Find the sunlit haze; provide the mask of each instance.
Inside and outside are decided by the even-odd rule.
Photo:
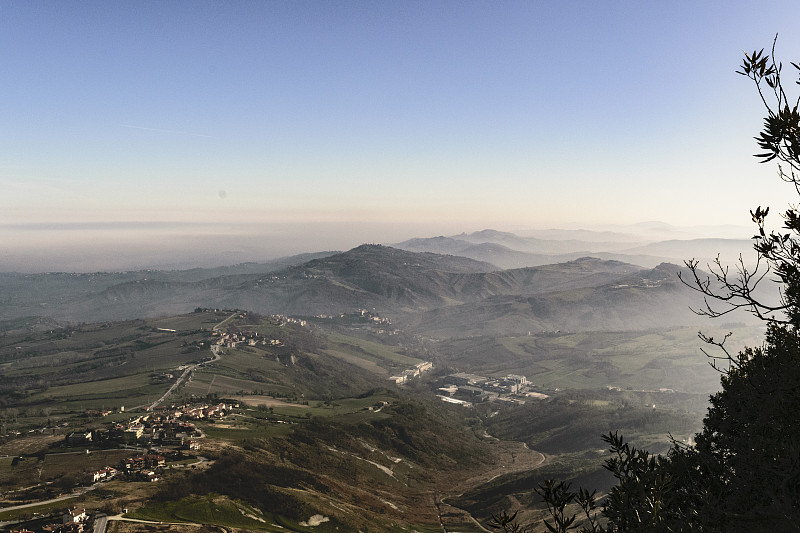
[[[515,231],[554,228],[604,228],[653,220],[679,226],[741,225],[748,229],[748,209],[767,204],[777,212],[793,201],[791,188],[776,178],[776,166],[759,164],[753,156],[764,110],[750,81],[735,73],[744,51],[769,47],[778,33],[776,53],[786,63],[800,59],[800,4],[793,2],[455,2],[13,2],[0,5],[0,42],[3,52],[3,115],[6,126],[0,134],[0,233],[8,265],[23,270],[76,270],[200,264],[229,264],[309,251],[344,249],[366,242],[390,243],[412,238],[491,229]]]

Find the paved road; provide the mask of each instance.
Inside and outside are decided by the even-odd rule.
[[[176,381],[168,390],[164,395],[148,407],[148,411],[153,409],[160,404],[169,397],[172,393],[187,377],[198,365],[198,364],[187,366],[182,374]]]
[[[94,523],[94,529],[93,533],[105,533],[108,519],[108,516],[104,514],[99,514],[95,516]]]
[[[122,521],[138,523],[153,524],[178,525],[185,525],[202,526],[204,525],[199,523],[185,522],[172,522],[154,521],[138,519],[128,518],[124,517],[120,514],[117,515],[109,516],[106,519],[114,521]]]
[[[63,501],[68,499],[75,498],[95,489],[101,485],[101,483],[96,483],[88,487],[84,487],[70,494],[63,495],[52,499],[17,505],[0,508],[0,512],[17,510]]]
[[[219,360],[221,357],[218,345],[211,345],[211,351],[214,355],[214,359],[196,364],[190,365],[185,368],[182,374],[163,396],[148,407],[148,410],[152,410],[157,406],[162,403],[187,379],[195,369],[206,364]]]
[[[217,331],[226,323],[231,320],[237,315],[240,313],[236,311],[216,325],[212,328],[212,331]]]

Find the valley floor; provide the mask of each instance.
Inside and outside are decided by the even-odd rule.
[[[451,484],[434,495],[434,500],[439,516],[443,531],[493,531],[488,529],[465,510],[459,508],[451,504],[450,500],[461,496],[463,493],[481,486],[502,476],[515,473],[529,471],[544,464],[547,459],[545,455],[529,448],[525,443],[501,441],[497,441],[497,451],[498,462],[491,468],[472,473],[464,479]]]

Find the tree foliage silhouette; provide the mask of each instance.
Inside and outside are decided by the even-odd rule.
[[[552,516],[544,526],[553,533],[577,530],[585,532],[677,532],[800,531],[800,210],[791,206],[784,212],[782,229],[767,232],[766,225],[769,209],[758,206],[750,215],[758,230],[753,242],[759,261],[750,269],[742,259],[732,270],[717,259],[704,274],[696,260],[686,261],[691,277],[682,281],[705,296],[705,306],[695,312],[717,318],[743,308],[767,323],[764,345],[732,353],[724,346],[728,336],[720,340],[700,335],[701,339],[718,350],[710,354],[713,366],[721,371],[721,390],[710,398],[710,407],[692,447],[674,441],[668,453],[659,457],[629,445],[616,433],[603,436],[613,453],[604,466],[618,479],[598,510],[594,494],[571,491],[568,485],[547,480],[537,491],[544,499]],[[738,73],[752,80],[767,113],[761,133],[755,138],[761,151],[755,155],[763,163],[778,161],[778,175],[800,194],[800,99],[789,100],[782,77],[783,65],[775,60],[775,41],[770,54],[762,50],[746,54]],[[524,531],[511,516],[503,515],[492,524],[507,531]],[[565,512],[567,504],[578,503],[587,518],[578,526],[577,516]],[[778,292],[774,299],[757,290],[759,284],[777,282]],[[800,86],[800,64],[790,63],[796,82]]]

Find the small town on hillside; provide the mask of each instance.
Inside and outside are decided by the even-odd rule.
[[[177,406],[158,406],[145,413],[134,415],[123,423],[113,423],[107,427],[72,432],[65,436],[63,444],[66,448],[80,448],[90,455],[94,450],[113,449],[130,449],[131,454],[117,463],[88,472],[76,480],[78,485],[95,487],[112,479],[136,482],[157,482],[162,479],[164,470],[171,464],[181,466],[188,460],[203,461],[195,455],[200,449],[200,440],[203,436],[193,422],[200,421],[221,421],[234,409],[240,407],[237,402],[224,400],[217,403],[194,403]],[[35,515],[21,527],[15,528],[9,523],[9,531],[23,533],[89,533],[95,517],[79,506],[61,511],[54,511],[47,515]],[[111,415],[111,410],[86,410],[85,415],[91,419]]]
[[[356,311],[348,313],[333,314],[317,314],[314,318],[318,320],[323,320],[346,325],[355,330],[366,330],[380,336],[390,335],[398,335],[400,330],[393,328],[389,328],[391,321],[389,318],[378,315],[375,310],[357,309]]]
[[[210,350],[213,356],[200,362],[185,364],[175,370],[151,375],[152,382],[176,382],[166,394],[153,404],[134,409],[135,413],[124,421],[118,421],[126,409],[88,409],[82,414],[90,420],[84,429],[71,432],[64,437],[63,447],[91,454],[96,450],[130,449],[130,455],[119,455],[109,464],[85,470],[76,480],[72,490],[86,490],[79,487],[99,486],[110,480],[153,483],[161,481],[166,469],[185,466],[187,461],[198,460],[203,435],[194,423],[200,421],[222,421],[240,405],[234,400],[195,401],[180,405],[166,405],[165,399],[181,381],[196,368],[217,359],[227,351],[255,347],[286,349],[287,338],[278,333],[264,334],[246,327],[224,327],[229,318],[247,319],[248,312],[236,310],[199,309],[195,312],[215,311],[231,315],[201,339],[185,346],[197,351]],[[468,407],[481,402],[499,401],[524,404],[526,398],[547,398],[544,394],[533,392],[526,377],[512,374],[497,378],[457,372],[428,380],[443,402]],[[64,510],[58,509],[45,516],[39,515],[17,528],[10,527],[9,531],[55,533],[89,533],[95,517],[79,506]],[[378,334],[391,333],[389,320],[365,309],[360,309],[355,312],[333,316],[319,316],[312,319],[338,321],[346,328],[366,330]],[[434,365],[432,361],[421,361],[387,379],[401,387],[434,372]],[[280,315],[266,317],[276,326],[293,325],[308,328],[307,320]],[[117,421],[92,428],[92,424],[112,414]],[[387,404],[384,400],[367,409],[380,412]],[[166,333],[176,333],[170,328],[155,328]],[[278,419],[275,423],[288,423]]]
[[[118,423],[109,428],[96,429],[89,431],[74,432],[67,435],[65,441],[68,446],[75,447],[94,445],[105,447],[116,445],[161,446],[177,446],[186,449],[196,449],[197,441],[191,438],[200,434],[191,420],[221,420],[239,404],[231,402],[227,403],[222,402],[215,405],[202,404],[165,407],[155,407],[150,412],[132,417],[124,424]]]

